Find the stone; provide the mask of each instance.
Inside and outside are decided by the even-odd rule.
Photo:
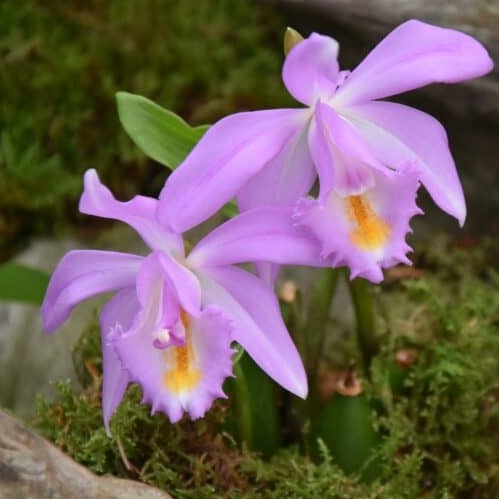
[[[108,476],[96,476],[64,454],[57,448],[33,432],[22,423],[0,409],[0,499],[68,499],[72,498],[85,499],[171,499],[170,495],[157,489],[134,481]]]

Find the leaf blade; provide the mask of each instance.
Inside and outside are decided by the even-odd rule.
[[[209,126],[205,125],[192,127],[179,116],[142,96],[126,92],[117,92],[116,96],[119,119],[125,131],[136,145],[149,157],[171,169],[176,168],[184,159],[206,131]]]

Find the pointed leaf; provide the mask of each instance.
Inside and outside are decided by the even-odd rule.
[[[207,129],[208,125],[192,127],[181,118],[173,112],[163,108],[145,97],[125,92],[118,92],[116,95],[119,118],[122,125],[127,133],[136,145],[148,156],[158,162],[172,169],[176,168],[185,158]]]

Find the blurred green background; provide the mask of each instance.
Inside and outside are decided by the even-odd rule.
[[[85,218],[78,215],[76,207],[81,190],[81,174],[88,168],[95,168],[119,198],[125,199],[138,192],[156,195],[165,181],[166,170],[146,158],[122,131],[117,115],[114,94],[120,90],[141,94],[178,113],[191,124],[210,123],[228,113],[240,110],[296,105],[286,93],[280,79],[283,22],[275,11],[247,0],[144,0],[140,1],[112,0],[71,1],[55,0],[1,0],[0,12],[0,261],[8,259],[34,235],[60,234],[71,226],[80,229],[80,236],[85,234]]]

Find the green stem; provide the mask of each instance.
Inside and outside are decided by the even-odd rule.
[[[379,350],[379,345],[376,337],[375,328],[375,320],[374,303],[372,293],[372,287],[370,283],[363,279],[358,278],[353,280],[349,281],[349,286],[353,303],[356,319],[356,326],[357,340],[361,355],[365,372],[368,376],[372,359]]]
[[[330,268],[324,270],[321,275],[314,288],[308,310],[305,328],[303,336],[308,339],[305,357],[308,370],[310,374],[311,386],[317,375],[317,369],[323,349],[327,330],[327,324],[329,319],[331,304],[335,293],[338,280],[338,270]]]
[[[236,416],[235,420],[236,430],[240,440],[246,442],[248,448],[251,448],[253,439],[251,405],[251,401],[245,374],[240,361],[233,365],[233,373],[235,377],[233,378],[234,394],[234,408]]]
[[[337,285],[339,274],[338,270],[330,268],[322,271],[320,276],[313,288],[308,307],[306,319],[301,335],[306,343],[301,351],[304,356],[305,364],[309,379],[309,394],[306,406],[306,412],[308,417],[313,417],[319,406],[318,381],[318,377],[321,358],[323,354],[324,344],[328,329],[327,327],[330,314],[331,303],[334,297]]]

